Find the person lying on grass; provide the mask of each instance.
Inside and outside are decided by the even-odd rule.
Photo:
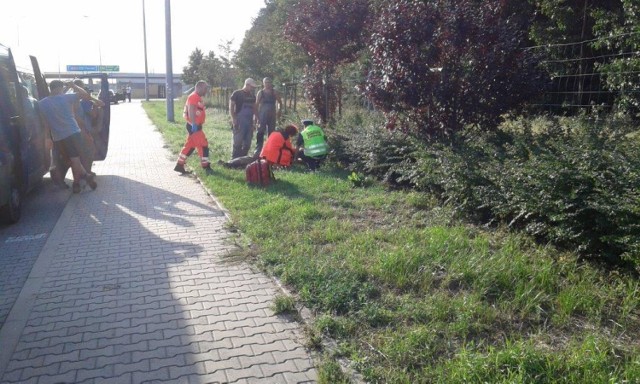
[[[239,169],[245,167],[250,163],[260,158],[267,160],[271,166],[280,167],[290,167],[295,156],[296,151],[290,139],[298,133],[298,128],[293,124],[288,124],[285,128],[274,131],[268,138],[259,156],[245,156],[237,158],[227,162],[219,161],[218,163],[223,166],[229,168],[235,168]]]

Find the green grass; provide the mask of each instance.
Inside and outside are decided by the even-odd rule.
[[[274,313],[279,314],[291,313],[296,311],[295,304],[295,300],[293,297],[281,294],[275,297],[272,307]]]
[[[389,191],[377,183],[355,186],[350,173],[329,164],[317,173],[309,173],[299,166],[276,172],[277,182],[266,189],[247,187],[243,171],[224,169],[214,164],[219,159],[229,159],[232,137],[226,115],[210,113],[204,128],[210,142],[214,176],[202,177],[205,184],[229,211],[233,224],[252,245],[246,254],[255,256],[253,262],[281,279],[316,316],[311,328],[312,345],[318,345],[319,334],[337,339],[339,347],[333,356],[347,358],[367,381],[390,383],[449,383],[488,382],[573,383],[640,382],[639,311],[638,281],[579,262],[577,256],[535,244],[530,238],[500,230],[490,231],[454,220],[452,213],[428,196],[412,192]],[[184,141],[183,123],[166,123],[164,103],[144,103],[145,108],[175,154]],[[338,364],[324,361],[321,375],[323,382],[349,382],[337,372]],[[285,312],[295,306],[288,299],[280,298],[273,305]],[[192,156],[188,164],[199,173],[197,156]]]

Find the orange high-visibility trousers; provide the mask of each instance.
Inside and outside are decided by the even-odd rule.
[[[204,169],[210,166],[209,157],[209,151],[207,138],[202,130],[200,130],[192,134],[188,135],[184,146],[180,152],[177,162],[178,164],[183,165],[185,164],[187,158],[192,154],[194,150],[197,150],[201,160],[201,165]]]

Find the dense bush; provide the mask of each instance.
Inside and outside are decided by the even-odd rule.
[[[521,119],[503,124],[498,132],[490,133],[466,132],[450,143],[424,144],[409,137],[373,128],[363,128],[359,140],[350,140],[345,150],[355,167],[395,184],[408,184],[420,190],[430,192],[457,208],[460,213],[482,223],[503,224],[526,232],[543,241],[549,241],[564,248],[578,251],[583,255],[617,263],[625,259],[640,268],[640,146],[619,128],[578,119],[538,119],[533,121]]]
[[[403,168],[403,164],[412,164],[415,160],[412,154],[419,146],[417,141],[410,136],[399,131],[390,131],[380,128],[384,122],[384,115],[373,112],[363,113],[348,111],[342,117],[328,136],[329,144],[332,149],[332,158],[351,171],[362,172],[382,180],[386,180],[393,184],[406,184],[410,180],[408,176],[398,170],[404,168],[416,168],[412,166]]]
[[[573,248],[585,255],[616,261],[623,257],[637,258],[640,244],[640,173],[640,163],[639,148],[618,131],[609,126],[574,120],[565,122],[548,121],[542,132],[530,133],[528,127],[522,127],[523,121],[512,123],[505,141],[492,142],[481,140],[468,143],[487,159],[480,171],[482,183],[474,187],[476,198],[485,208],[490,210],[492,218],[564,247]]]
[[[370,99],[387,117],[388,127],[411,131],[421,137],[444,137],[461,130],[468,125],[477,125],[486,128],[497,126],[500,115],[529,101],[540,91],[544,81],[537,67],[538,60],[531,50],[523,50],[526,29],[509,10],[504,1],[448,0],[423,1],[409,0],[394,0],[380,3],[369,47],[371,62],[364,90]]]

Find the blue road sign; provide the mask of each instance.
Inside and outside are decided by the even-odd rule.
[[[92,65],[67,65],[67,71],[72,72],[70,71],[87,72],[98,71],[98,66]]]
[[[119,72],[119,65],[67,65],[66,67],[68,72]]]

